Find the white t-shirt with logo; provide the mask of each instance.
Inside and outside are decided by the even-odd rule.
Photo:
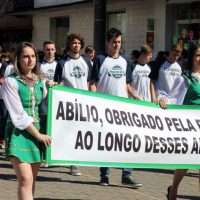
[[[40,70],[42,77],[43,78],[47,80],[54,80],[54,76],[56,67],[57,65],[57,61],[55,60],[52,62],[47,62],[45,61],[41,62],[40,66]]]
[[[97,86],[97,91],[98,91],[112,95],[123,97],[128,97],[126,81],[126,75],[128,64],[127,60],[124,57],[120,56],[117,58],[113,58],[107,55],[98,55],[96,59],[93,66],[92,81],[96,82]]]
[[[151,101],[150,83],[150,80],[149,75],[151,71],[151,70],[148,64],[142,65],[138,63],[134,67],[131,74],[131,81],[130,83],[132,86],[136,91],[138,96],[145,101]]]
[[[65,86],[67,86],[79,89],[88,90],[88,82],[89,70],[90,70],[88,65],[81,55],[80,57],[76,59],[69,57],[67,57],[62,70],[62,81]]]
[[[159,71],[158,79],[156,85],[158,96],[159,97],[165,97],[168,99],[168,103],[178,104],[182,104],[183,100],[184,94],[182,96],[182,91],[180,90],[179,83],[182,82],[183,77],[182,76],[182,71],[181,67],[177,62],[171,63],[170,63],[167,61],[165,61],[161,67]]]

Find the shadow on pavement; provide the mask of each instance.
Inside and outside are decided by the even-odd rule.
[[[79,181],[67,180],[63,180],[63,182],[66,182],[74,184],[89,185],[96,185],[102,187],[111,187],[124,188],[133,189],[137,189],[130,186],[124,185],[119,185],[121,184],[118,185],[110,184],[107,186],[102,186],[98,183],[100,182],[96,182],[92,181],[94,182],[90,181]]]
[[[16,176],[15,175],[7,174],[0,174],[0,179],[5,180],[9,180],[16,181]]]
[[[6,160],[5,156],[0,156],[0,160],[2,161],[6,161]]]
[[[84,200],[82,199],[62,199],[48,198],[35,198],[35,200]]]
[[[143,171],[155,173],[170,174],[174,174],[174,170],[172,169],[133,169],[133,171]],[[196,173],[192,172],[187,173],[187,175],[185,176],[194,177],[199,177],[199,172],[198,169]]]
[[[53,181],[57,182],[55,181],[60,182],[61,182],[63,181],[59,178],[51,177],[37,176],[37,181],[39,181],[44,182],[42,181],[46,182],[44,181],[49,182],[50,181],[51,182],[55,182]]]
[[[11,164],[1,163],[0,166],[0,168],[12,168],[12,165]]]
[[[199,200],[200,198],[200,196],[192,196],[182,195],[178,195],[177,197],[184,200],[184,199],[189,200]]]
[[[61,170],[59,171],[58,167],[48,167],[48,168],[41,167],[40,169],[41,172],[54,172],[54,173],[59,173],[59,174],[62,174],[63,173],[63,174],[67,174],[68,173],[67,170],[66,171],[61,171]],[[62,167],[59,168],[62,169]],[[66,169],[67,169],[67,168]]]

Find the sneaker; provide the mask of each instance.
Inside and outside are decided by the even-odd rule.
[[[108,186],[109,184],[109,178],[106,176],[102,177],[101,177],[100,181],[100,185],[104,186]]]
[[[46,168],[50,167],[49,166],[47,163],[43,163],[42,162],[41,167]]]
[[[76,166],[70,166],[70,174],[73,176],[81,176],[81,173],[78,167]]]
[[[131,187],[136,189],[142,186],[142,184],[137,182],[133,180],[131,176],[125,176],[123,177],[122,178],[122,184],[131,186]]]

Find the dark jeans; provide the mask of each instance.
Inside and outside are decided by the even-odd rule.
[[[110,172],[110,168],[106,167],[101,167],[100,170],[100,176],[102,177],[109,176]],[[123,168],[122,171],[122,177],[129,176],[132,174],[132,169]]]

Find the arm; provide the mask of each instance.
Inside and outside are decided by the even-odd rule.
[[[150,86],[151,100],[152,102],[157,103],[158,101],[156,93],[155,85],[154,81],[151,80],[150,82]]]
[[[132,74],[135,67],[135,65],[133,65],[133,63],[128,60],[127,59],[127,64],[126,79],[127,87],[128,95],[133,98],[138,100],[142,100],[143,99],[139,97],[135,88],[131,83],[132,83]]]
[[[139,97],[136,90],[135,89],[132,85],[128,83],[127,85],[128,93],[131,97],[138,100],[142,100],[143,99]]]
[[[54,81],[60,83],[62,79],[62,73],[64,62],[65,61],[62,60],[58,61],[55,71],[54,76]]]
[[[96,92],[96,84],[94,83],[89,83],[89,90],[92,91]]]

